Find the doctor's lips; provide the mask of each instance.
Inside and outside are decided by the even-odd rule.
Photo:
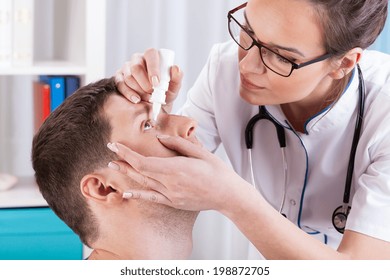
[[[241,75],[241,77],[240,75],[241,84],[244,88],[251,89],[258,89],[256,90],[261,89],[259,90],[264,89],[265,89],[265,87],[259,86],[253,83],[246,79]]]

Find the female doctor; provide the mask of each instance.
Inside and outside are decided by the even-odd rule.
[[[117,142],[115,151],[124,161],[116,161],[122,171],[146,186],[145,191],[129,190],[125,197],[149,200],[178,208],[193,210],[215,209],[231,219],[266,259],[390,259],[390,56],[374,51],[366,51],[383,29],[387,15],[388,0],[250,0],[228,13],[228,25],[232,40],[213,47],[207,63],[189,94],[181,113],[198,120],[197,134],[204,146],[200,147],[182,138],[159,135],[158,140],[168,148],[178,151],[182,156],[166,159],[143,157]],[[149,100],[153,84],[158,83],[159,62],[156,50],[150,49],[143,54],[135,54],[116,75],[117,84],[123,95],[132,101]],[[178,93],[182,76],[178,66],[171,67],[171,82],[167,98],[169,107]],[[213,152],[222,142],[234,170],[224,164]],[[157,119],[151,126],[159,126]]]

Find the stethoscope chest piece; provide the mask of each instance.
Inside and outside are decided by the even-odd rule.
[[[337,231],[343,234],[345,229],[347,218],[349,214],[351,207],[347,205],[342,205],[335,209],[332,216],[332,221],[333,225]]]

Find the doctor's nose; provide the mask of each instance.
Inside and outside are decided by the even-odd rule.
[[[240,73],[244,74],[247,73],[263,73],[266,68],[265,67],[261,59],[260,52],[260,50],[255,46],[250,49],[246,51],[241,49],[239,50],[240,52],[240,59],[239,63]]]
[[[195,136],[195,131],[197,126],[197,122],[190,118],[183,116],[174,115],[166,114],[160,114],[158,122],[162,133],[173,136],[179,136],[185,138],[190,138]]]

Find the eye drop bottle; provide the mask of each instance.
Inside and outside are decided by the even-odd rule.
[[[159,49],[160,67],[160,78],[159,85],[153,88],[153,92],[150,101],[153,105],[153,119],[156,121],[161,109],[161,106],[167,104],[165,103],[166,97],[166,93],[169,87],[170,75],[170,69],[174,62],[174,57],[175,55],[173,51],[168,49]]]

